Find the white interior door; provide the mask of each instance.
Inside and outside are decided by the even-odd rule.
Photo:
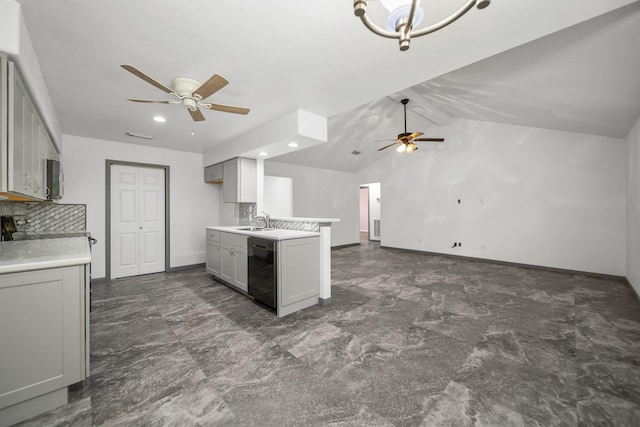
[[[165,184],[164,169],[158,168],[149,168],[119,165],[111,165],[111,278],[116,278],[165,271],[165,235],[164,231],[165,219]]]

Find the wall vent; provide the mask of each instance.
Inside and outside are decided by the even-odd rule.
[[[380,219],[374,219],[373,223],[374,227],[374,237],[380,237]]]

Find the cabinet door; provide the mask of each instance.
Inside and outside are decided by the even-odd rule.
[[[28,139],[27,100],[27,95],[26,90],[16,72],[12,64],[10,64],[9,69],[10,88],[9,97],[10,106],[9,111],[9,136],[8,140],[9,156],[9,173],[8,190],[14,192],[26,194],[31,184],[28,179],[27,167],[25,161],[27,157],[26,148]]]
[[[256,161],[253,159],[238,158],[238,189],[237,202],[246,203],[255,203],[257,199],[257,174]]]
[[[220,277],[221,273],[221,253],[220,242],[211,241],[207,241],[207,252],[206,250],[207,260],[206,265],[207,271],[217,277]]]
[[[234,247],[225,243],[221,243],[220,247],[221,249],[221,258],[220,275],[222,279],[230,283],[235,283],[235,266]]]
[[[224,162],[223,165],[223,201],[226,203],[234,203],[238,202],[238,159],[232,159]]]
[[[85,378],[85,346],[84,271],[82,267],[67,267],[60,269],[53,269],[3,275],[0,281],[0,341],[2,345],[2,357],[0,357],[0,370],[2,377],[0,384],[0,409],[80,381]]]
[[[234,284],[239,288],[246,292],[248,291],[248,268],[247,249],[239,247],[234,247],[235,251],[235,279]]]
[[[31,157],[31,174],[33,181],[32,187],[33,195],[40,199],[46,199],[46,194],[45,190],[46,184],[46,157],[48,146],[48,138],[46,128],[35,111],[35,107],[33,107],[33,115],[34,119],[33,126],[33,133]]]

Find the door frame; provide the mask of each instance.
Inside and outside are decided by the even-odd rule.
[[[368,185],[364,184],[359,186],[359,191],[363,189],[366,189],[367,195],[367,240],[371,242],[371,229],[370,210],[370,190]],[[360,197],[360,193],[359,192],[359,197]],[[360,225],[358,228],[360,229]],[[359,233],[361,232],[359,229]]]
[[[106,170],[105,175],[105,236],[106,264],[105,279],[106,283],[110,283],[111,279],[111,273],[110,269],[111,265],[111,166],[116,165],[158,169],[164,169],[165,204],[164,208],[165,220],[164,228],[165,238],[165,246],[164,250],[165,256],[165,272],[169,271],[170,253],[170,197],[170,167],[167,165],[151,164],[105,159],[105,166]]]

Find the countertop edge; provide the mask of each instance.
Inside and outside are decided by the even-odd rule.
[[[231,233],[243,235],[250,237],[257,237],[269,240],[279,241],[310,237],[319,237],[321,233],[304,231],[281,229],[275,229],[267,231],[260,231],[238,230],[243,226],[207,226],[204,228],[211,230]],[[282,234],[284,231],[287,235],[278,234],[279,230]]]
[[[6,266],[0,266],[0,274],[20,273],[25,272],[48,269],[61,268],[89,264],[91,263],[91,256],[85,257],[70,258],[63,260],[41,261],[37,261],[21,264],[17,264]]]
[[[16,273],[89,264],[91,263],[91,252],[88,239],[84,237],[67,237],[61,238],[34,240],[21,240],[10,242],[0,242],[0,274]]]

